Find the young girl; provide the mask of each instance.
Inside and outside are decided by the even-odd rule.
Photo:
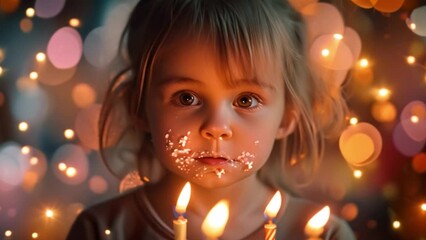
[[[114,134],[114,124],[128,123],[127,133],[122,133],[127,148],[138,147],[137,161],[132,166],[130,154],[120,154],[127,165],[136,167],[142,179],[150,179],[141,187],[83,211],[72,226],[67,239],[173,239],[173,208],[185,182],[191,182],[192,192],[186,215],[188,222],[188,239],[204,239],[201,225],[209,210],[221,199],[228,199],[230,216],[221,239],[264,239],[264,209],[276,190],[280,190],[283,196],[282,207],[276,218],[277,230],[276,239],[306,239],[304,228],[307,221],[324,206],[289,196],[287,180],[311,174],[321,156],[324,138],[343,122],[346,107],[340,96],[330,94],[324,82],[311,76],[305,52],[304,27],[298,14],[283,0],[143,0],[138,3],[130,17],[125,33],[130,67],[116,78],[109,89],[101,117],[101,148],[106,159],[113,142],[109,136]],[[325,239],[354,239],[352,232],[342,220],[332,216],[321,237]],[[116,158],[108,158],[109,167],[123,173],[129,169]]]

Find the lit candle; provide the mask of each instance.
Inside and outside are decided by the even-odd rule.
[[[229,212],[228,201],[224,200],[221,200],[210,210],[202,224],[202,231],[206,237],[207,240],[215,240],[217,239],[223,234],[225,226],[228,220],[229,214]]]
[[[275,240],[276,232],[276,226],[273,222],[273,220],[276,216],[281,206],[282,199],[280,191],[277,191],[268,204],[265,210],[265,216],[269,217],[268,218],[268,223],[264,224],[265,236],[265,240]]]
[[[330,209],[327,205],[317,213],[310,219],[305,227],[305,233],[308,237],[308,239],[313,240],[317,240],[321,239],[320,236],[323,232],[324,231],[324,227],[328,221],[330,216]]]
[[[191,187],[189,182],[187,182],[183,188],[178,198],[175,210],[177,214],[179,214],[178,218],[173,221],[174,232],[175,236],[175,240],[186,240],[187,224],[187,220],[183,215],[185,214],[188,203],[190,198],[191,192]]]

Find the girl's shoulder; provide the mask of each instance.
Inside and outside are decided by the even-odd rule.
[[[306,224],[310,219],[313,216],[325,206],[305,199],[287,195],[287,203],[283,214],[277,223],[277,235],[281,237],[276,239],[306,239],[304,231]],[[355,240],[354,234],[346,222],[335,215],[331,215],[322,235],[322,239],[334,239]]]
[[[104,239],[108,237],[112,239],[164,239],[156,233],[157,232],[150,227],[149,219],[144,201],[143,202],[144,190],[142,187],[119,195],[116,197],[97,204],[86,209],[79,214],[70,229],[67,239]]]

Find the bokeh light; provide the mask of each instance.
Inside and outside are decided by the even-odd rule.
[[[23,181],[26,170],[29,168],[29,158],[27,154],[21,154],[21,147],[17,143],[11,142],[6,142],[0,146],[0,169],[7,169],[7,171],[1,171],[0,178],[0,190],[9,190],[19,185]]]
[[[36,0],[34,8],[35,8],[37,16],[41,18],[51,18],[56,16],[61,12],[65,5],[66,0],[53,0],[55,1],[49,0]]]
[[[26,132],[29,128],[29,126],[27,122],[20,122],[18,125],[18,127],[19,131],[24,132]]]
[[[15,12],[18,8],[21,2],[20,0],[1,0],[0,3],[0,11],[6,13],[10,13]]]
[[[38,52],[36,55],[36,61],[39,62],[44,62],[46,60],[46,56],[45,53],[41,52]]]
[[[37,71],[39,73],[39,77],[38,81],[46,85],[56,86],[64,83],[72,79],[77,69],[78,68],[74,67],[66,69],[59,69],[52,65],[51,61],[46,61],[45,63],[38,66]]]
[[[61,180],[64,184],[75,185],[80,184],[85,181],[88,176],[89,170],[89,166],[87,157],[85,151],[79,146],[75,144],[65,144],[58,148],[55,152],[52,158],[52,162],[53,170],[57,178]],[[59,163],[61,167],[66,166],[65,172],[59,169]]]
[[[353,173],[354,177],[358,179],[362,177],[363,173],[361,170],[354,170]]]
[[[55,211],[52,209],[49,208],[45,210],[45,216],[48,218],[54,218],[55,214]]]
[[[79,19],[77,18],[71,18],[69,21],[69,25],[75,28],[79,27],[80,25],[81,24]]]
[[[73,139],[75,134],[74,131],[75,130],[70,129],[66,129],[64,132],[64,136],[65,138],[71,140],[69,139]]]
[[[395,229],[399,229],[401,226],[401,222],[397,220],[396,220],[392,222],[392,227]]]
[[[32,86],[31,88],[25,89],[18,94],[14,94],[11,99],[12,113],[15,118],[20,119],[25,119],[29,123],[33,125],[39,124],[43,122],[47,115],[49,108],[49,100],[46,94],[46,90],[37,86]]]
[[[89,84],[83,83],[78,83],[72,90],[72,98],[74,102],[78,107],[83,108],[87,107],[95,103],[96,99],[96,93],[94,89]]]
[[[372,125],[368,123],[362,122],[355,125],[351,125],[347,127],[340,137],[339,142],[339,147],[342,154],[348,163],[354,166],[362,166],[367,164],[373,161],[377,158],[381,151],[382,147],[382,139],[380,134],[378,130]]]
[[[37,80],[38,78],[38,73],[34,71],[32,71],[31,73],[30,71],[29,78],[32,80]]]
[[[416,58],[413,56],[407,56],[406,59],[407,63],[411,65],[415,63],[416,62]]]
[[[347,221],[351,221],[355,220],[358,215],[358,210],[359,212],[357,205],[353,203],[346,203],[341,210],[341,216]]]
[[[4,234],[6,238],[7,237],[11,237],[12,235],[12,231],[10,230],[6,230]]]
[[[39,235],[37,232],[33,232],[31,235],[33,239],[37,239]]]
[[[415,155],[412,160],[412,167],[414,171],[420,174],[422,173],[426,173],[426,153],[419,153]]]
[[[81,142],[87,147],[91,149],[97,150],[99,148],[98,137],[98,125],[101,109],[101,104],[94,104],[90,106],[79,111],[76,117],[74,127],[76,134]]]
[[[426,36],[426,20],[425,22],[426,16],[426,6],[422,6],[415,9],[411,12],[410,18],[412,22],[413,23],[414,23],[416,27],[413,29],[411,29],[413,32],[420,36]]]
[[[33,23],[31,19],[27,18],[23,18],[20,22],[20,28],[22,32],[27,33],[31,32],[33,27]]]
[[[26,16],[30,18],[33,17],[34,17],[35,13],[35,9],[33,8],[27,8],[26,11]]]
[[[92,192],[98,194],[102,194],[106,192],[108,188],[108,185],[106,180],[101,176],[95,175],[96,176],[92,176],[89,181],[89,187]]]
[[[47,55],[50,61],[56,68],[61,69],[67,69],[75,67],[78,63],[82,55],[83,47],[83,43],[80,35],[74,28],[68,27],[62,27],[53,34],[48,43],[47,48]]]
[[[425,139],[418,141],[415,140],[408,135],[406,131],[404,131],[403,125],[400,121],[395,127],[393,131],[393,142],[395,147],[402,155],[410,157],[410,156],[414,156],[415,154],[419,153],[424,146],[425,142]]]
[[[407,135],[415,141],[422,141],[426,139],[426,104],[421,101],[412,101],[405,106],[402,111],[400,117],[401,123],[404,130]]]
[[[372,106],[372,107],[371,111],[372,115],[376,121],[385,123],[386,122],[391,122],[395,120],[397,115],[397,111],[396,106],[392,103],[388,101],[383,101],[385,102],[375,102]]]

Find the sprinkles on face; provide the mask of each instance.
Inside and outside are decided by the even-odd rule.
[[[241,154],[234,159],[227,156],[222,155],[214,151],[210,151],[192,152],[192,149],[188,148],[185,148],[189,140],[189,137],[191,132],[189,131],[183,136],[178,139],[177,149],[172,147],[175,145],[171,139],[171,128],[165,134],[166,145],[166,150],[171,151],[171,156],[175,158],[175,162],[178,166],[178,169],[189,174],[191,167],[194,163],[196,158],[205,157],[210,157],[212,156],[227,159],[227,164],[230,164],[232,167],[237,168],[242,165],[243,167],[242,171],[247,172],[253,168],[253,162],[248,159],[254,159],[255,155],[249,152],[245,151],[241,152]],[[218,168],[212,169],[204,166],[195,170],[197,172],[194,177],[197,178],[202,178],[205,174],[210,173],[214,173],[220,179],[226,172],[224,168]],[[257,144],[260,142],[257,140],[253,143]]]

